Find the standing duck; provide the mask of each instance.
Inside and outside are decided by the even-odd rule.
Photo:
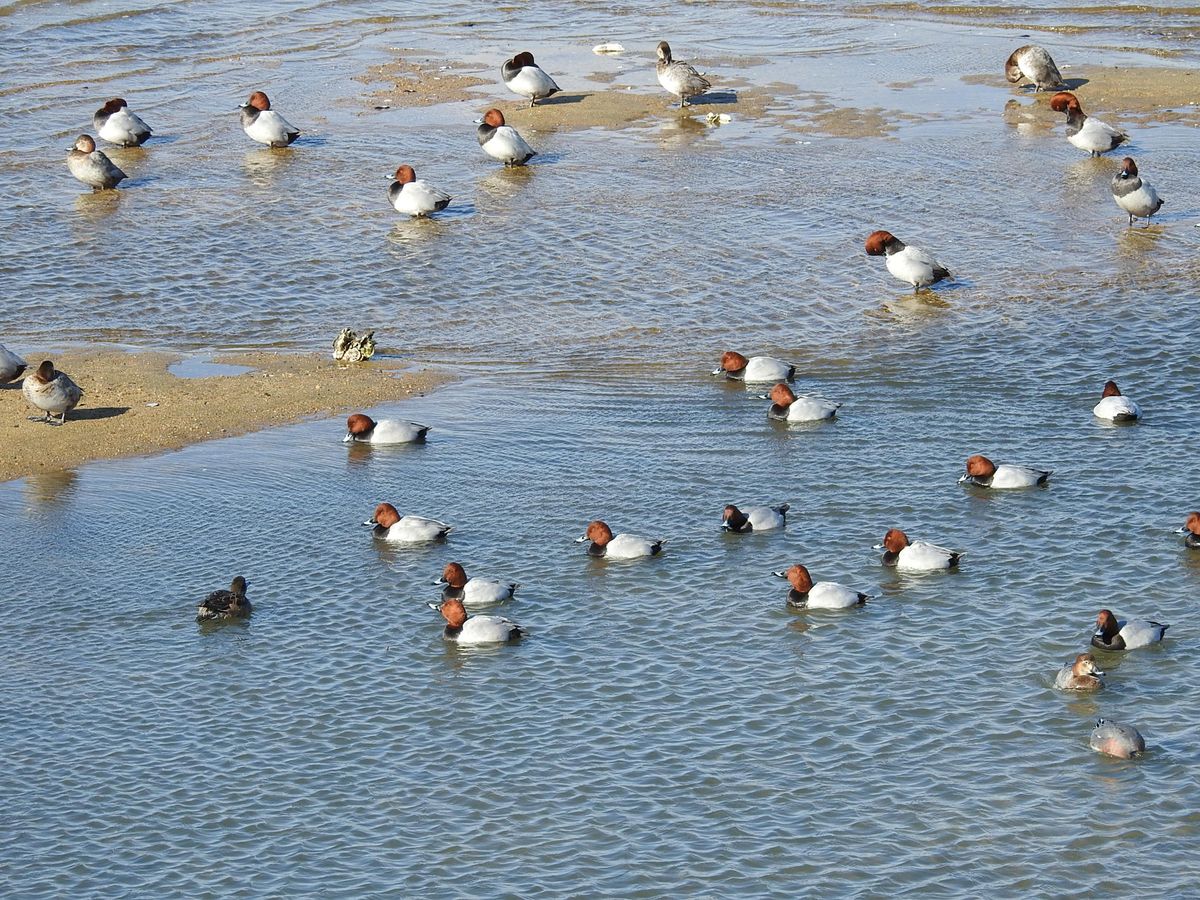
[[[1072,93],[1064,91],[1055,94],[1050,103],[1052,110],[1067,113],[1067,136],[1070,143],[1094,157],[1110,151],[1130,139],[1127,134],[1101,121],[1088,117],[1082,110],[1078,98]]]
[[[1200,549],[1200,512],[1193,512],[1189,514],[1183,527],[1177,530],[1176,533],[1182,535],[1186,535],[1184,542],[1187,547],[1196,549]]]
[[[532,53],[525,50],[504,62],[501,73],[506,86],[513,92],[530,100],[531,109],[537,100],[549,97],[561,90],[551,77],[536,64]]]
[[[1055,63],[1048,51],[1037,45],[1025,45],[1014,51],[1005,63],[1005,78],[1011,83],[1016,84],[1024,77],[1033,83],[1035,91],[1054,90],[1066,87]]]
[[[890,567],[894,567],[899,571],[918,572],[943,570],[956,567],[964,552],[950,550],[922,540],[911,541],[902,530],[893,528],[888,530],[881,544],[874,547],[875,550],[885,550],[881,564]]]
[[[447,623],[443,633],[444,639],[463,645],[471,645],[505,643],[517,640],[525,634],[524,630],[509,619],[497,616],[479,615],[468,617],[465,607],[459,598],[446,599],[440,604],[428,604],[431,608],[440,612]]]
[[[233,579],[229,590],[220,590],[212,592],[197,608],[197,621],[226,621],[248,617],[252,611],[252,603],[246,598],[247,583],[244,577],[238,576]]]
[[[66,414],[75,408],[80,401],[83,391],[69,376],[55,369],[51,360],[44,360],[34,373],[26,376],[22,384],[23,395],[31,405],[44,411],[45,415],[29,417],[31,421],[45,422],[52,425],[61,425],[65,423]],[[53,415],[59,415],[59,420],[54,420]]]
[[[1149,219],[1163,206],[1163,200],[1159,198],[1153,185],[1141,178],[1135,161],[1129,157],[1124,157],[1121,171],[1114,176],[1112,183],[1112,191],[1115,202],[1129,217],[1129,226],[1133,226],[1135,217],[1146,219],[1149,226]]]
[[[388,191],[389,200],[397,211],[415,217],[421,217],[446,208],[452,199],[448,194],[434,187],[426,181],[417,179],[414,169],[406,164],[402,164],[397,169]]]
[[[0,384],[9,383],[21,377],[27,367],[26,361],[0,344]]]
[[[772,403],[767,412],[768,418],[792,423],[805,422],[813,422],[833,419],[842,403],[811,395],[796,395],[786,383],[780,382],[774,386],[768,396]]]
[[[1099,612],[1096,622],[1096,629],[1091,639],[1091,644],[1097,648],[1113,651],[1120,651],[1138,649],[1162,642],[1169,625],[1147,620],[1118,620],[1110,610],[1104,609]]]
[[[105,103],[93,116],[93,123],[99,137],[109,143],[124,147],[141,146],[152,134],[150,127],[138,116],[128,109],[128,103],[123,98],[113,98]]]
[[[884,230],[878,230],[869,235],[865,243],[866,254],[874,256],[885,255],[887,269],[896,278],[913,286],[914,293],[939,281],[951,277],[950,271],[923,250],[905,244],[889,232]]]
[[[73,146],[68,150],[67,165],[70,172],[77,180],[91,187],[95,191],[106,189],[115,189],[119,183],[127,177],[125,173],[109,159],[107,155],[97,149],[93,138],[86,134],[78,137]]]
[[[656,50],[657,57],[656,72],[659,83],[668,92],[680,98],[680,109],[686,106],[689,98],[702,94],[711,87],[711,83],[689,64],[673,60],[671,48],[666,41],[659,41]]]
[[[781,529],[786,526],[786,515],[791,506],[786,503],[774,506],[760,506],[748,507],[743,510],[732,504],[725,506],[722,517],[722,529],[735,533],[747,533]]]
[[[762,356],[748,358],[741,354],[733,351],[725,351],[722,356],[719,367],[712,372],[713,375],[723,375],[728,379],[749,382],[770,382],[793,381],[795,374],[796,366],[775,358]]]
[[[1115,381],[1109,380],[1104,385],[1101,399],[1093,409],[1093,414],[1098,418],[1117,423],[1124,422],[1133,422],[1140,418],[1140,410],[1136,403],[1123,395]]]
[[[269,97],[262,91],[254,91],[240,108],[241,123],[245,132],[252,140],[273,148],[281,148],[291,145],[302,133],[293,126],[280,114],[271,108]]]
[[[872,598],[868,595],[840,584],[829,582],[819,582],[814,584],[806,567],[802,565],[794,565],[784,571],[772,572],[774,576],[784,578],[792,585],[786,600],[788,607],[796,609],[844,609],[864,604]]]
[[[514,128],[505,124],[504,116],[499,109],[493,108],[484,114],[477,130],[477,139],[485,153],[508,166],[524,165],[530,159],[537,154]]]
[[[958,480],[959,484],[967,483],[982,487],[994,489],[1015,489],[1032,487],[1046,484],[1052,472],[1027,466],[1010,464],[996,464],[983,455],[973,455],[966,461],[966,472]]]

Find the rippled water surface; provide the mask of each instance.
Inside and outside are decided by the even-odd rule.
[[[1198,890],[1197,662],[1191,646],[1200,561],[1169,533],[1199,501],[1191,461],[1197,415],[1195,129],[1178,119],[1132,123],[1133,151],[1168,200],[1154,227],[1127,229],[1108,192],[1116,161],[1082,159],[1054,127],[1026,128],[1004,112],[1013,90],[962,78],[996,71],[1024,26],[1087,25],[1045,39],[1090,63],[1195,64],[1186,5],[1142,13],[1001,6],[965,17],[955,5],[676,4],[646,9],[575,2],[540,4],[534,14],[464,2],[389,13],[355,2],[279,7],[186,2],[144,5],[15,3],[0,7],[0,220],[4,342],[114,340],[131,346],[324,348],[342,325],[376,327],[386,347],[465,377],[439,392],[384,411],[433,424],[427,446],[384,450],[341,445],[341,421],[323,421],[0,485],[0,526],[10,614],[1,635],[0,887],[11,896],[406,895],[1056,894],[1185,895]],[[599,88],[607,72],[654,94],[649,49],[664,36],[743,90],[784,81],[833,105],[878,108],[896,130],[851,138],[787,128],[787,114],[711,128],[666,110],[623,129],[535,131],[538,165],[505,173],[479,153],[470,120],[491,100],[377,112],[357,76],[402,48],[491,64],[527,44],[578,90]],[[531,632],[520,645],[462,653],[442,641],[431,582],[449,560],[523,585],[504,612]],[[125,95],[162,136],[140,151],[113,152],[132,178],[116,197],[84,195],[64,171],[63,149],[108,95]],[[766,422],[763,401],[706,375],[727,347],[795,360],[800,386],[845,402],[836,424],[791,429]],[[1054,669],[1085,647],[1097,609],[1171,622],[1166,645],[1101,662],[1111,675],[1104,693],[1075,699],[1052,690]],[[935,251],[960,278],[916,301],[861,246],[878,226]],[[960,573],[914,577],[883,570],[871,548],[891,526],[968,551]],[[876,596],[847,613],[790,613],[771,570],[795,563]],[[379,500],[456,525],[448,544],[401,551],[379,546],[360,524]],[[252,149],[231,110],[260,85],[307,135],[286,153]],[[1054,469],[1048,489],[989,496],[954,482],[972,452]],[[385,201],[389,174],[403,160],[456,197],[441,220],[401,223]],[[591,560],[572,541],[593,518],[670,542],[663,557],[627,565]],[[249,578],[256,612],[248,625],[198,628],[195,602],[240,572]],[[1101,714],[1138,725],[1152,750],[1134,764],[1102,759],[1087,748],[1090,725]],[[790,502],[789,528],[773,535],[722,535],[723,504]],[[1147,416],[1137,427],[1103,427],[1089,412],[1109,376],[1140,402]],[[623,63],[591,56],[590,45],[612,38],[632,49]],[[781,89],[768,109],[800,115],[805,101]]]

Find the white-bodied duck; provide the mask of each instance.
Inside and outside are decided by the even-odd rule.
[[[1113,422],[1133,422],[1140,418],[1140,409],[1136,403],[1122,394],[1115,381],[1109,380],[1103,386],[1101,399],[1093,409],[1093,414],[1098,418]]]
[[[584,535],[576,539],[576,543],[589,543],[588,554],[594,557],[602,557],[614,560],[625,560],[658,555],[666,542],[664,539],[652,540],[629,534],[614,534],[609,526],[602,520],[594,520],[588,525]]]
[[[433,583],[443,586],[442,600],[459,599],[468,607],[489,606],[512,600],[519,583],[502,581],[477,577],[469,578],[463,566],[455,561],[445,566],[442,576]]]
[[[1110,610],[1104,609],[1099,612],[1096,622],[1096,629],[1091,639],[1092,646],[1108,651],[1124,651],[1142,648],[1162,642],[1169,625],[1147,620],[1118,620]]]
[[[740,534],[783,529],[786,525],[786,515],[791,506],[786,503],[773,506],[755,506],[742,509],[732,504],[725,505],[722,516],[722,528],[727,531]]]
[[[1067,136],[1070,143],[1094,157],[1110,151],[1129,140],[1129,136],[1124,132],[1096,119],[1089,117],[1083,112],[1078,99],[1073,93],[1064,91],[1055,94],[1051,101],[1050,105],[1053,110],[1067,113]]]
[[[143,120],[129,109],[126,101],[122,98],[113,98],[106,102],[93,116],[93,123],[99,137],[106,142],[123,147],[140,146],[152,136],[152,130]]]
[[[240,108],[241,123],[245,132],[252,140],[273,148],[281,148],[291,145],[302,133],[289,123],[282,115],[272,108],[268,97],[263,91],[254,91]]]
[[[347,432],[342,441],[376,444],[391,444],[410,443],[424,441],[431,427],[406,420],[390,419],[383,419],[376,421],[364,414],[353,414],[347,418]]]
[[[895,568],[899,571],[914,572],[939,571],[956,567],[964,553],[948,549],[922,540],[910,541],[907,535],[900,529],[893,528],[888,530],[881,544],[875,546],[874,550],[884,550],[882,565]]]
[[[834,419],[842,404],[828,399],[812,395],[796,395],[788,384],[781,382],[773,387],[766,399],[771,399],[771,405],[767,411],[768,418],[793,423],[815,422]]]
[[[531,109],[537,100],[549,97],[561,90],[555,82],[541,67],[537,65],[531,52],[524,51],[505,61],[500,72],[507,87],[516,94],[530,100]]]
[[[719,367],[712,372],[713,375],[722,375],[731,380],[740,380],[748,383],[792,381],[795,376],[795,366],[778,359],[766,356],[747,357],[734,351],[727,351],[722,354]]]
[[[398,212],[415,217],[422,217],[446,208],[452,199],[450,195],[423,180],[417,179],[414,169],[410,165],[402,164],[396,170],[388,192],[389,201]]]
[[[1150,218],[1164,205],[1152,184],[1140,177],[1138,168],[1133,158],[1125,157],[1122,164],[1122,169],[1114,176],[1111,187],[1115,202],[1129,217],[1128,225],[1132,227],[1135,218],[1144,218],[1148,227]]]
[[[452,530],[452,526],[440,521],[413,515],[401,516],[391,503],[381,503],[376,507],[373,517],[362,524],[373,527],[374,536],[393,543],[410,544],[428,543],[442,539]]]
[[[477,132],[477,141],[486,154],[508,166],[524,165],[530,159],[537,154],[514,128],[505,124],[503,113],[498,109],[493,108],[488,110],[481,119]]]
[[[798,609],[845,609],[864,604],[871,599],[870,595],[836,583],[828,582],[813,582],[807,568],[802,565],[794,565],[784,571],[778,571],[771,573],[777,577],[785,578],[791,586],[787,599],[788,607]]]
[[[874,256],[884,255],[887,269],[895,278],[913,286],[914,293],[939,281],[952,277],[950,271],[924,250],[907,245],[886,230],[877,230],[869,235],[865,242],[866,254]]]
[[[1022,465],[1008,464],[995,464],[985,456],[976,454],[969,457],[966,462],[966,472],[958,480],[959,484],[967,483],[982,487],[994,489],[1014,489],[1027,488],[1046,484],[1052,472]]]
[[[431,608],[440,612],[447,623],[443,633],[444,639],[463,645],[474,645],[506,643],[520,639],[526,633],[519,625],[504,617],[484,615],[468,616],[464,604],[460,599],[452,598],[438,604],[430,603]]]
[[[27,367],[26,361],[18,355],[7,349],[4,345],[0,343],[0,384],[12,382],[21,377]]]

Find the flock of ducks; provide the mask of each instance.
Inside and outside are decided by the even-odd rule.
[[[497,615],[468,614],[468,609],[487,608],[512,600],[519,584],[468,576],[461,563],[450,562],[436,583],[444,587],[440,602],[430,604],[445,619],[444,638],[465,645],[506,643],[526,634],[515,622]],[[1056,90],[1049,107],[1067,115],[1067,141],[1095,157],[1113,150],[1129,139],[1127,133],[1086,115],[1077,97],[1068,91],[1050,53],[1031,44],[1014,51],[1005,64],[1005,75],[1012,84],[1027,78],[1037,91]],[[768,418],[793,423],[834,419],[842,404],[818,396],[798,395],[791,388],[796,366],[770,357],[749,357],[727,350],[713,374],[750,383],[770,384]],[[866,237],[866,254],[885,257],[888,272],[918,291],[952,276],[950,270],[923,250],[906,244],[885,229]],[[44,415],[32,419],[60,426],[83,394],[72,379],[46,360],[22,382],[24,397]],[[964,553],[921,540],[912,541],[901,529],[892,528],[875,549],[883,551],[882,564],[906,573],[956,569]],[[771,573],[788,581],[787,606],[797,609],[844,610],[870,601],[869,594],[832,582],[814,582],[805,565]],[[400,545],[444,540],[453,527],[437,520],[405,513],[384,501],[367,522],[377,539]],[[1050,471],[972,455],[959,482],[993,490],[1027,489],[1047,484]],[[266,93],[255,90],[240,108],[241,124],[248,138],[272,148],[290,147],[302,133],[272,107]],[[1153,621],[1118,620],[1110,610],[1101,610],[1097,618],[1092,646],[1107,652],[1127,651],[1161,642],[1168,626]],[[658,556],[667,542],[614,531],[603,520],[594,520],[577,542],[588,544],[587,555],[612,560],[630,560]],[[477,120],[477,141],[488,156],[509,166],[525,165],[537,153],[494,107]],[[398,213],[425,217],[448,207],[452,197],[417,177],[411,164],[398,166],[387,196]],[[141,146],[153,135],[151,128],[119,97],[107,101],[92,118],[99,139],[120,147]],[[95,190],[114,189],[127,176],[84,133],[67,153],[70,174]],[[1140,177],[1135,161],[1127,156],[1111,184],[1114,200],[1130,219],[1150,219],[1163,205],[1152,185]],[[346,442],[389,444],[423,441],[431,428],[418,423],[354,414],[347,421]],[[528,99],[530,107],[562,90],[526,50],[503,62],[501,77],[511,92]],[[675,59],[666,41],[657,44],[656,74],[662,87],[679,99],[681,109],[712,86],[693,66]],[[785,528],[788,504],[743,508],[728,504],[722,514],[722,528],[737,535]],[[247,618],[252,612],[245,579],[238,575],[227,590],[214,591],[197,608],[199,621],[227,621]],[[1126,759],[1146,749],[1136,729],[1101,719],[1090,736],[1093,749]],[[1104,688],[1104,674],[1091,652],[1080,654],[1057,673],[1054,686],[1065,691],[1096,691]],[[1141,410],[1109,380],[1092,413],[1110,422],[1135,422]],[[25,372],[25,361],[0,345],[0,382],[13,381]],[[1189,547],[1200,548],[1200,512],[1192,512],[1181,530]]]

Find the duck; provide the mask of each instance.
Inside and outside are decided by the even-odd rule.
[[[772,403],[767,412],[768,418],[775,420],[796,423],[832,420],[836,415],[842,403],[811,395],[796,395],[786,383],[780,382],[773,387],[767,397]]]
[[[474,645],[506,643],[518,640],[527,633],[519,625],[504,617],[484,615],[468,616],[463,602],[455,597],[437,604],[429,603],[430,608],[440,612],[447,623],[443,633],[445,640],[455,642],[461,645]]]
[[[197,607],[197,621],[227,621],[246,618],[252,613],[252,605],[246,594],[248,585],[246,579],[239,575],[233,579],[228,590],[218,590],[211,593]]]
[[[724,507],[722,519],[722,528],[727,531],[737,533],[759,532],[780,529],[786,527],[786,515],[791,506],[787,503],[773,506],[761,506],[747,507],[744,511],[730,503]]]
[[[589,556],[618,560],[626,560],[658,555],[667,541],[662,539],[652,540],[624,533],[615,535],[603,520],[595,520],[590,522],[584,535],[576,539],[576,543],[589,543],[588,552]]]
[[[362,524],[372,526],[374,536],[394,543],[407,544],[427,543],[443,539],[452,530],[452,526],[436,520],[414,515],[401,516],[393,505],[385,502],[377,506],[371,519]]]
[[[512,600],[519,583],[508,583],[482,578],[468,578],[463,566],[456,562],[450,562],[445,566],[442,576],[433,583],[443,586],[443,600],[459,599],[468,607],[488,606]]]
[[[1089,692],[1101,690],[1104,686],[1103,678],[1105,674],[1098,666],[1093,655],[1085,652],[1080,654],[1071,662],[1063,666],[1056,674],[1055,685],[1057,689],[1066,691]]]
[[[949,569],[957,566],[964,552],[947,549],[922,540],[910,541],[907,535],[900,529],[892,528],[887,531],[881,544],[877,545],[872,549],[885,551],[881,561],[884,566],[894,567],[899,571],[915,572],[934,571]]]
[[[786,570],[773,572],[774,576],[784,578],[790,583],[791,587],[786,601],[789,608],[800,609],[844,609],[864,604],[872,598],[867,594],[836,583],[828,582],[813,583],[809,572],[805,566],[796,564]]]
[[[68,169],[73,177],[96,191],[116,188],[119,183],[128,177],[103,151],[97,150],[94,139],[89,135],[85,134],[78,137],[72,147],[68,148],[67,161]]]
[[[99,137],[106,142],[123,147],[142,146],[152,135],[152,130],[141,118],[128,109],[128,103],[122,98],[113,98],[106,102],[93,116],[93,123]]]
[[[505,61],[501,70],[502,77],[507,87],[514,93],[530,100],[530,109],[534,106],[537,100],[548,98],[561,90],[552,78],[536,64],[532,52],[524,51]]]
[[[952,277],[950,271],[926,252],[918,248],[906,245],[887,230],[876,230],[867,237],[865,244],[866,254],[874,256],[884,255],[888,271],[897,279],[913,286],[915,294],[921,289],[948,278]]]
[[[1135,161],[1130,157],[1125,157],[1122,162],[1122,169],[1113,178],[1111,187],[1114,199],[1118,206],[1128,214],[1128,224],[1132,228],[1135,218],[1144,218],[1148,227],[1150,218],[1161,209],[1164,201],[1159,197],[1153,185],[1139,176],[1139,171]]]
[[[9,383],[21,377],[27,368],[27,364],[25,360],[5,347],[0,343],[0,384]]]
[[[1123,759],[1130,759],[1146,750],[1145,740],[1136,728],[1100,718],[1090,735],[1089,744],[1092,749],[1103,754]]]
[[[499,109],[491,108],[483,115],[477,130],[477,140],[486,154],[508,166],[517,166],[526,164],[536,153],[514,128],[505,124],[503,113]]]
[[[1188,516],[1184,525],[1176,531],[1177,534],[1186,535],[1184,543],[1188,548],[1200,549],[1200,512],[1191,512]]]
[[[728,379],[749,382],[790,382],[795,378],[796,366],[772,357],[764,356],[747,357],[734,351],[725,351],[722,355],[718,368],[713,371],[712,375],[723,375]]]
[[[241,123],[245,132],[252,140],[273,148],[281,148],[291,145],[302,133],[293,126],[280,114],[271,108],[270,100],[264,92],[257,90],[250,94],[248,101],[240,106]]]
[[[1104,609],[1099,612],[1096,622],[1096,629],[1091,639],[1092,646],[1109,651],[1123,651],[1143,648],[1163,641],[1166,631],[1170,626],[1159,622],[1142,620],[1118,620],[1110,610]]]
[[[711,87],[711,83],[690,64],[673,60],[671,48],[666,41],[660,41],[656,48],[657,61],[656,68],[657,77],[660,84],[666,91],[680,98],[680,108],[686,107],[689,98],[702,94]]]
[[[61,425],[65,423],[66,415],[78,405],[84,391],[65,373],[58,371],[50,360],[44,360],[36,371],[26,376],[22,383],[22,392],[28,403],[44,412],[44,416],[30,416],[30,421],[45,422],[52,425]],[[54,414],[60,416],[57,421],[53,418]]]
[[[356,413],[347,418],[347,432],[342,441],[376,444],[393,444],[423,442],[430,430],[430,426],[404,420],[392,419],[383,419],[376,421],[364,414]]]
[[[1113,422],[1133,422],[1140,418],[1140,409],[1136,403],[1123,395],[1115,381],[1109,379],[1103,387],[1101,399],[1093,409],[1093,414],[1098,418]]]
[[[1033,83],[1035,91],[1056,90],[1065,87],[1062,77],[1052,57],[1046,49],[1038,45],[1025,45],[1014,51],[1005,63],[1005,75],[1008,82],[1016,84],[1024,77]]]
[[[389,201],[398,212],[415,217],[421,217],[446,208],[452,199],[450,195],[423,180],[418,180],[414,170],[410,165],[402,164],[396,170],[388,192]]]
[[[1008,464],[996,464],[983,455],[972,455],[966,461],[966,473],[958,479],[958,484],[969,483],[981,487],[996,489],[1015,489],[1032,487],[1046,484],[1052,472],[1022,465]]]
[[[1096,119],[1088,117],[1082,110],[1078,98],[1071,92],[1063,91],[1055,94],[1049,105],[1054,111],[1067,113],[1067,140],[1074,146],[1089,153],[1094,158],[1114,149],[1121,144],[1129,140],[1129,136],[1124,132]]]

